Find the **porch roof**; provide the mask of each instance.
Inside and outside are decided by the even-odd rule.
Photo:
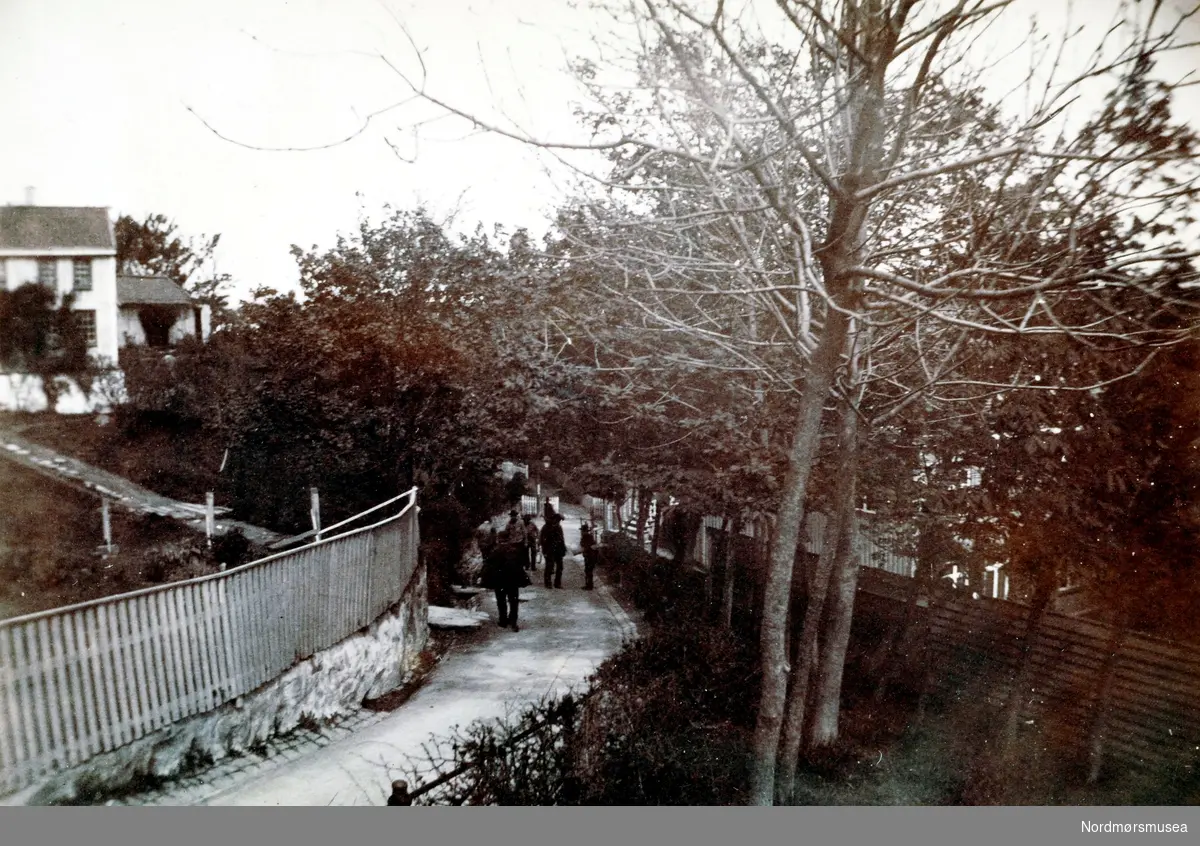
[[[192,306],[192,300],[184,289],[167,277],[155,276],[137,276],[117,275],[117,300],[119,305],[161,305]]]

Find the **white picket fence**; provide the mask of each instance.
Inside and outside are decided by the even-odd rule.
[[[538,497],[534,495],[523,495],[521,499],[521,513],[536,516],[541,516],[543,507],[542,503],[548,501],[555,511],[559,512],[560,496],[542,497]]]
[[[274,679],[298,662],[366,627],[401,598],[416,569],[418,538],[416,488],[363,514],[408,498],[400,513],[364,527],[259,560],[225,572],[0,621],[0,795],[18,790],[49,774],[127,744],[172,723],[222,706]],[[328,531],[353,522],[360,514]]]

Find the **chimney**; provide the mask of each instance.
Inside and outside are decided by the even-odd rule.
[[[35,186],[26,186],[25,191],[25,205],[30,206],[35,205]]]

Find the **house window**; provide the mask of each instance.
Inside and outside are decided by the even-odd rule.
[[[82,259],[74,259],[73,264],[73,276],[74,290],[79,291],[88,291],[92,290],[92,264],[91,259],[86,258]]]
[[[38,259],[38,284],[55,289],[57,288],[57,263],[55,259]]]
[[[97,345],[96,328],[96,312],[93,310],[76,310],[74,314],[78,326],[86,339],[88,348],[95,348]]]

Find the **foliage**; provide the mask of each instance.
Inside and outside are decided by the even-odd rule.
[[[780,2],[771,24],[686,3],[631,8],[639,38],[605,60],[620,67],[620,85],[606,85],[616,71],[585,65],[577,76],[595,105],[581,114],[612,166],[563,221],[574,248],[607,271],[607,288],[641,338],[627,330],[603,350],[626,356],[600,365],[644,386],[636,409],[656,435],[666,408],[693,408],[717,421],[741,404],[772,409],[784,426],[753,426],[764,440],[758,463],[780,482],[762,637],[764,689],[756,742],[755,802],[771,802],[787,677],[787,617],[797,541],[814,489],[830,397],[864,419],[864,434],[923,401],[933,413],[982,411],[990,391],[1028,388],[1048,375],[1020,363],[1054,344],[1110,356],[1130,370],[1158,345],[1178,343],[1197,330],[1196,304],[1183,296],[1179,281],[1196,275],[1191,267],[1174,278],[1158,272],[1164,262],[1187,262],[1192,254],[1181,243],[1198,189],[1194,133],[1170,115],[1171,88],[1153,77],[1154,53],[1170,49],[1179,22],[1159,28],[1132,12],[1112,63],[1102,43],[1080,77],[1051,66],[1041,70],[1066,77],[1018,118],[988,103],[971,51],[976,30],[1001,9],[984,5],[928,8],[909,3],[844,1],[827,15],[810,4]],[[1017,526],[993,513],[997,539],[1022,533],[1027,554],[1015,556],[1040,585],[1052,584],[1070,545],[1044,543],[1049,501],[1028,501]],[[1084,81],[1115,76],[1103,106],[1074,134],[1050,128]],[[646,450],[647,478],[667,464]],[[1087,369],[1061,386],[1094,384]],[[695,395],[714,382],[721,391]]]
[[[414,799],[414,805],[546,805],[575,804],[571,762],[573,732],[578,718],[578,701],[570,694],[561,698],[541,700],[502,720],[478,721],[446,738],[434,738],[423,744],[421,756],[408,762],[402,773],[413,790],[441,779],[442,783]]]
[[[422,557],[427,569],[429,598],[431,604],[450,606],[454,604],[450,588],[455,584],[466,584],[466,577],[458,570],[478,522],[468,506],[452,495],[422,502],[419,517]]]
[[[475,522],[489,517],[491,477],[496,463],[522,448],[526,423],[553,400],[541,391],[555,365],[544,357],[527,303],[547,294],[535,257],[523,234],[453,238],[423,212],[398,212],[376,225],[364,222],[357,233],[324,252],[294,250],[302,274],[300,296],[263,289],[240,309],[238,321],[203,344],[181,344],[169,358],[149,357],[132,364],[127,375],[130,402],[124,413],[129,426],[152,420],[200,431],[228,447],[223,488],[237,515],[253,523],[301,531],[308,521],[307,487],[319,487],[326,521],[341,519],[416,485],[424,502],[452,497],[468,507]],[[437,538],[448,555],[458,546],[461,525],[446,525],[447,536]]]
[[[592,678],[587,694],[537,702],[502,720],[477,722],[448,736],[425,743],[421,755],[405,764],[402,774],[413,788],[445,778],[444,782],[416,799],[416,804],[583,805],[732,804],[740,801],[748,759],[747,729],[752,723],[753,651],[707,629],[685,630],[663,627],[604,662]]]
[[[114,224],[118,273],[126,275],[165,276],[188,290],[196,302],[211,306],[214,327],[219,327],[232,318],[226,290],[232,277],[216,272],[214,253],[221,236],[182,239],[178,232],[177,224],[164,215],[155,213],[140,221],[123,214]]]
[[[100,368],[89,356],[86,336],[72,309],[73,296],[68,294],[56,307],[56,292],[42,285],[27,284],[10,291],[0,289],[0,364],[5,370],[30,373],[41,378],[48,401],[48,410],[53,411],[63,387],[62,379],[71,378],[86,392],[90,391],[93,377],[99,374]]]
[[[505,495],[508,504],[515,505],[519,504],[522,498],[528,491],[528,481],[523,473],[517,471],[505,484]]]

